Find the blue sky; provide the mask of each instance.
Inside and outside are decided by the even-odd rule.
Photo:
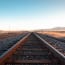
[[[41,29],[47,28],[60,27],[64,27],[65,25],[65,0],[0,0],[0,29],[3,30],[26,30]]]

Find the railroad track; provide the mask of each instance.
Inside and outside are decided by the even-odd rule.
[[[59,39],[58,39],[54,37],[52,37],[48,35],[38,34],[39,35],[46,41],[55,48],[59,51],[64,55],[65,55],[65,43]]]
[[[35,33],[29,33],[25,35],[25,37],[24,35],[22,39],[19,40],[21,41],[19,41],[10,48],[9,49],[9,50],[3,53],[0,57],[0,65],[65,65],[65,57],[63,53],[61,53],[56,47],[55,48],[53,44],[50,44],[51,40],[46,39],[49,37],[46,37],[43,35]]]

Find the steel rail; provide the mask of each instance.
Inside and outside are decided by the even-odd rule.
[[[43,42],[44,42],[44,43],[49,50],[57,57],[64,63],[65,63],[65,56],[60,52],[51,45],[48,43],[50,42],[48,42],[39,35],[36,33],[33,34],[38,38]]]
[[[3,65],[3,61],[4,63],[7,59],[7,58],[11,56],[22,43],[23,46],[24,43],[31,34],[32,33],[29,33],[25,36],[19,41],[10,48],[0,56],[0,65]]]

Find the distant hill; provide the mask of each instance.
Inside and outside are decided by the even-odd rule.
[[[29,32],[27,30],[25,31],[21,30],[23,31],[8,31],[0,30],[0,33],[10,33],[14,32],[12,33],[19,32],[19,33],[22,32]]]
[[[52,30],[56,30],[61,31],[65,31],[65,27],[57,27],[55,28],[50,29]]]
[[[65,31],[65,27],[54,27],[56,28],[47,29],[43,29],[35,30],[36,31]]]
[[[65,31],[65,27],[56,27],[49,30],[60,31]]]
[[[6,31],[0,30],[0,33],[4,33]]]

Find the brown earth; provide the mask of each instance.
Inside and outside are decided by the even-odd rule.
[[[40,32],[38,33],[47,34],[58,38],[61,37],[65,37],[65,31],[43,31],[45,32]]]
[[[0,33],[0,39],[4,39],[10,37],[14,37],[24,32],[6,32],[4,33]]]

